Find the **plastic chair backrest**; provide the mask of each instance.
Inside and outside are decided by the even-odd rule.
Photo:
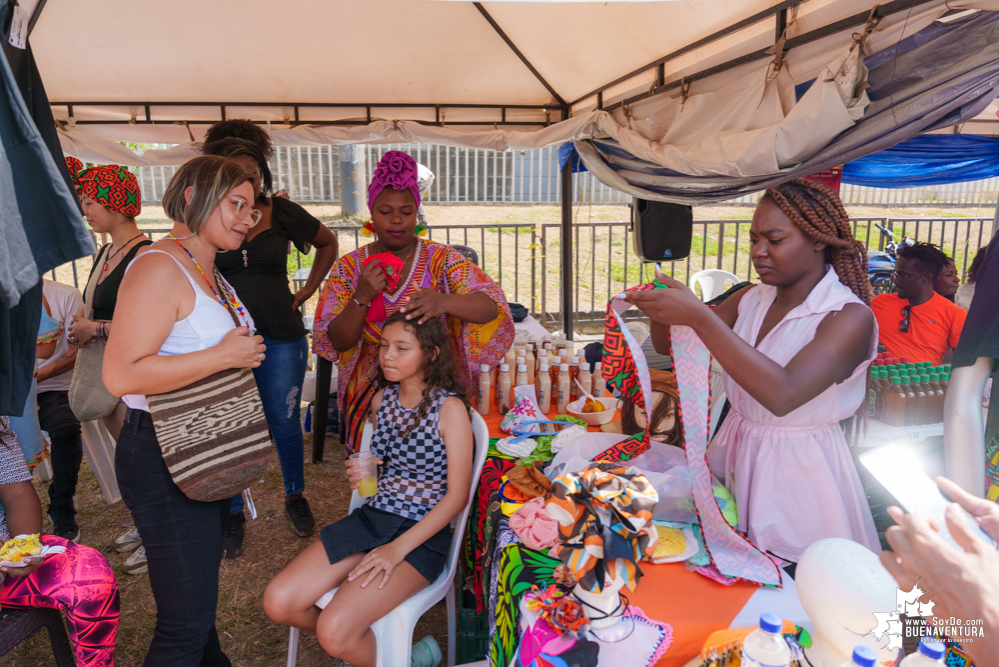
[[[466,257],[470,262],[478,266],[479,264],[479,259],[477,251],[470,246],[458,244],[451,244],[450,247]]]
[[[740,278],[734,274],[726,271],[715,269],[710,269],[697,272],[690,278],[689,287],[693,291],[696,285],[700,284],[702,302],[707,302],[725,291],[725,283],[730,280],[733,286],[739,284]]]
[[[478,481],[488,453],[489,441],[488,428],[480,414],[473,409],[469,409],[473,435],[473,440],[475,449],[474,454],[470,496],[465,509],[451,523],[453,529],[462,525],[467,518],[471,502],[478,485]],[[370,451],[373,427],[370,422],[366,422],[363,429],[361,442],[357,451]],[[364,504],[364,499],[359,496],[356,489],[352,493],[349,514]],[[455,545],[452,543],[452,557],[456,558]],[[449,558],[449,570],[452,566],[451,559]]]

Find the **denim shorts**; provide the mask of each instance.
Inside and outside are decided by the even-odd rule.
[[[322,529],[319,535],[332,565],[358,552],[366,552],[391,542],[417,523],[417,521],[368,506],[364,505],[344,518]],[[415,568],[430,583],[434,582],[444,569],[448,558],[452,532],[449,524],[424,543],[409,553],[404,560]]]

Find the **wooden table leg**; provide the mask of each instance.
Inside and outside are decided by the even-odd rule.
[[[313,444],[312,463],[321,463],[323,459],[326,431],[332,369],[332,362],[317,354],[316,392],[316,406],[313,433]]]

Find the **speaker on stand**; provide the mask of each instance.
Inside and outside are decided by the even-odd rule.
[[[680,260],[688,256],[691,248],[693,215],[691,206],[635,198],[632,207],[632,227],[635,253],[642,261],[655,263]]]

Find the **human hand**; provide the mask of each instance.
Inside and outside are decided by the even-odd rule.
[[[886,536],[892,551],[884,551],[880,557],[882,563],[897,582],[900,589],[908,591],[918,583],[935,605],[934,615],[941,618],[981,619],[988,623],[999,619],[999,551],[975,534],[962,510],[956,505],[952,505],[944,512],[949,533],[963,550],[955,548],[938,534],[940,526],[933,520],[922,515],[906,514],[897,507],[889,507],[889,515],[899,524],[888,529]]]
[[[379,260],[370,262],[362,267],[357,286],[354,293],[354,297],[364,304],[370,304],[372,300],[382,293],[387,288],[387,278]]]
[[[227,368],[257,368],[265,358],[266,347],[263,343],[262,335],[250,336],[248,327],[237,327],[227,333],[219,344],[219,348],[225,356]]]
[[[995,540],[999,541],[999,504],[972,495],[950,479],[941,476],[934,479],[943,494],[959,505],[971,515],[985,532]]]
[[[438,316],[447,312],[447,304],[450,295],[443,294],[431,289],[417,289],[415,295],[404,301],[404,305],[400,308],[400,312],[406,313],[406,319],[411,320],[419,318],[417,324],[422,324],[429,319]]]
[[[347,472],[352,491],[359,488],[361,482],[365,476],[362,471],[362,465],[360,461],[348,458],[346,462]],[[376,459],[377,465],[381,466],[385,463],[380,459]]]
[[[368,552],[362,560],[348,575],[349,582],[367,575],[360,587],[364,588],[381,573],[382,579],[378,586],[379,590],[384,588],[396,566],[404,560],[406,553],[393,541]]]
[[[21,577],[25,577],[35,572],[41,566],[44,561],[44,557],[39,556],[22,559],[28,564],[22,567],[16,567],[8,566],[0,567],[0,571],[4,576]]]
[[[311,297],[311,293],[309,293],[303,288],[295,293],[293,299],[293,310],[297,310],[299,308]]]
[[[658,280],[669,288],[644,291],[625,292],[623,298],[627,302],[634,305],[656,322],[669,325],[683,325],[692,326],[703,313],[708,309],[691,290],[681,283],[661,273],[656,266],[656,273]]]
[[[83,348],[87,347],[87,344],[97,336],[98,323],[83,317],[77,314],[72,314],[73,323],[69,325],[69,333],[66,338],[70,343],[78,347]]]

